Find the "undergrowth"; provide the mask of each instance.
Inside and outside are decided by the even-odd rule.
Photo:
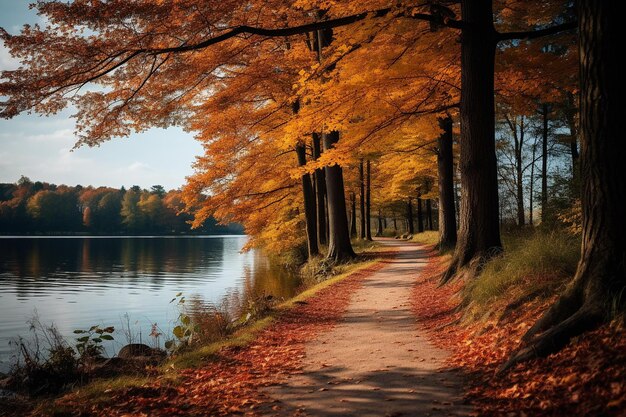
[[[439,231],[424,231],[424,232],[413,234],[411,241],[416,242],[421,244],[432,245],[437,245],[439,241]]]
[[[477,279],[467,283],[463,293],[464,300],[469,305],[468,314],[471,318],[487,312],[513,306],[538,297],[548,297],[557,292],[575,273],[580,251],[579,239],[561,231],[532,231],[511,233],[503,235],[504,252],[486,265]]]

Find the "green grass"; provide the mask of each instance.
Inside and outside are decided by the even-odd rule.
[[[373,251],[382,246],[382,244],[378,242],[359,239],[352,239],[351,243],[354,250],[357,254],[365,253],[371,251]]]
[[[503,234],[504,253],[488,263],[477,278],[468,285],[465,290],[465,297],[475,308],[483,310],[495,306],[502,306],[502,302],[509,303],[532,295],[541,296],[549,296],[572,277],[575,272],[580,252],[580,240],[562,231],[543,232],[539,231]]]
[[[423,231],[425,232],[414,234],[411,241],[416,242],[421,244],[432,245],[437,245],[439,242],[439,231]]]

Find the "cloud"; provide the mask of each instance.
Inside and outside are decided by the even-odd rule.
[[[50,143],[52,142],[64,144],[70,144],[73,146],[76,140],[73,129],[60,129],[50,133],[46,133],[26,135],[23,136],[23,140],[34,144],[41,143]],[[6,134],[1,135],[5,136]]]
[[[139,172],[152,171],[152,168],[147,164],[142,162],[136,161],[135,161],[126,168],[127,171],[134,172]]]
[[[0,45],[0,70],[13,70],[19,68],[20,61],[12,57],[8,49],[3,42]]]

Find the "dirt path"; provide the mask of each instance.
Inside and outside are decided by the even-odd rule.
[[[355,292],[343,320],[331,330],[306,345],[303,374],[290,377],[284,384],[266,390],[269,395],[278,400],[275,407],[269,414],[282,415],[342,416],[348,415],[373,416],[460,416],[469,414],[469,408],[461,404],[461,382],[458,376],[441,368],[448,353],[429,343],[424,333],[419,330],[411,310],[411,289],[416,276],[427,263],[426,253],[420,246],[386,239],[384,244],[396,246],[399,252],[395,258],[387,261],[388,265],[366,278],[362,287]]]

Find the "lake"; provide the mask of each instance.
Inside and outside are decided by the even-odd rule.
[[[75,340],[73,330],[88,328],[93,325],[115,326],[114,340],[106,345],[107,354],[111,355],[128,342],[129,332],[133,342],[154,343],[149,334],[154,323],[169,337],[179,310],[170,302],[180,291],[192,305],[223,305],[224,300],[230,300],[231,306],[251,293],[286,298],[293,296],[300,285],[296,275],[284,269],[271,264],[268,258],[258,251],[240,252],[248,237],[242,236],[179,236],[173,237],[0,237],[0,371],[6,372],[15,355],[15,348],[10,342],[18,336],[29,337],[29,320],[37,316],[43,325],[54,324],[68,340]]]

